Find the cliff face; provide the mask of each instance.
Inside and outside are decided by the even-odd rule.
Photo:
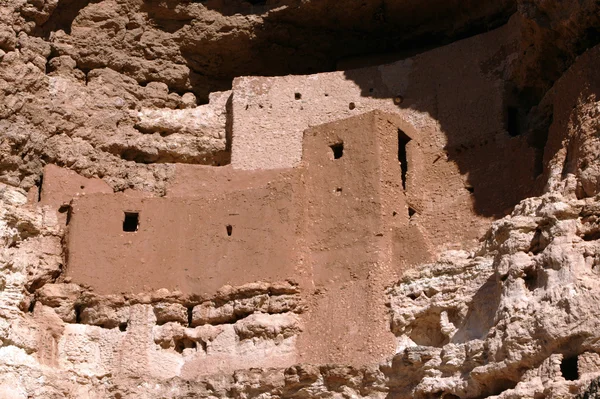
[[[352,397],[385,398],[540,398],[595,397],[600,375],[600,165],[600,3],[596,1],[370,1],[341,3],[328,1],[191,1],[3,1],[0,15],[0,398],[192,397],[273,398]]]

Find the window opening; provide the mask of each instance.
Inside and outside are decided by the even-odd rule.
[[[124,214],[123,227],[123,231],[126,232],[135,232],[138,230],[139,226],[139,213],[137,212],[125,212]]]
[[[343,142],[342,142],[331,145],[330,146],[334,156],[334,159],[338,159],[342,157],[343,155],[344,150],[344,146]]]
[[[400,129],[398,129],[398,160],[400,164],[401,170],[401,174],[402,186],[405,191],[406,189],[406,178],[408,170],[407,150],[406,148],[407,144],[411,141],[410,137]]]
[[[572,357],[565,358],[564,356],[561,362],[560,368],[562,375],[566,380],[570,381],[574,381],[579,379],[577,356]]]

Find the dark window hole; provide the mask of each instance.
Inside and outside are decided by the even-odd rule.
[[[43,179],[44,177],[42,173],[40,176],[40,178],[38,184],[37,183],[38,189],[38,202],[40,202],[42,198],[42,191]]]
[[[232,225],[227,225],[226,228],[227,236],[231,236],[232,235],[233,227]]]
[[[569,381],[574,381],[579,379],[578,366],[577,355],[572,357],[563,357],[560,366],[561,373],[564,378]]]
[[[395,211],[393,211],[392,214],[392,216],[397,216],[397,212]]]
[[[32,300],[29,305],[28,310],[29,313],[33,313],[35,307],[36,301],[34,300]]]
[[[408,212],[409,218],[416,214],[416,210],[411,207],[408,207]]]
[[[301,93],[296,92],[294,96],[296,100],[300,100],[302,97]]]
[[[123,227],[123,231],[128,232],[135,232],[138,230],[139,224],[139,213],[135,212],[125,212],[124,214]]]
[[[330,146],[330,147],[333,153],[334,159],[338,159],[342,157],[343,155],[344,150],[344,146],[343,142],[341,142],[331,145]]]
[[[507,130],[510,136],[515,137],[520,135],[519,116],[519,111],[517,107],[511,107],[510,105],[507,109]]]
[[[354,102],[350,102],[349,104],[349,108],[350,110],[354,110],[356,107],[356,106]]]
[[[475,193],[474,192],[474,187],[473,187],[469,185],[464,187],[466,188],[466,190],[471,194]]]
[[[411,294],[409,294],[408,297],[409,298],[412,300],[416,300],[418,297],[418,295],[413,293]]]
[[[189,306],[188,308],[187,306],[187,315],[188,327],[192,327],[193,313],[193,306]]]
[[[596,230],[596,231],[589,232],[584,234],[582,238],[586,241],[592,241],[599,240],[600,238],[600,230]]]
[[[407,135],[400,129],[398,129],[398,160],[400,164],[402,185],[403,189],[406,189],[406,180],[408,169],[407,150],[406,145],[410,142],[411,138]]]
[[[196,342],[191,340],[187,338],[183,338],[181,339],[177,339],[175,342],[175,349],[178,353],[182,353],[184,349],[193,348],[193,349],[197,348],[197,346]]]
[[[78,324],[82,323],[81,322],[81,313],[83,309],[82,305],[77,304],[74,308],[75,314],[75,322]]]
[[[127,322],[122,322],[124,323],[120,323],[118,327],[121,332],[125,332],[127,329]]]

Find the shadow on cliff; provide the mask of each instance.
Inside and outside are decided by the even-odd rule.
[[[276,76],[292,74],[309,74],[351,67],[372,65],[412,55],[486,32],[506,23],[515,10],[514,2],[506,1],[493,5],[474,5],[467,18],[460,13],[464,6],[450,1],[434,10],[426,7],[407,13],[413,3],[366,1],[340,11],[334,8],[328,10],[324,2],[276,1],[236,1],[208,0],[200,2],[205,8],[244,24],[249,16],[261,19],[260,27],[251,30],[219,25],[218,36],[205,34],[215,23],[191,23],[197,16],[172,2],[145,1],[142,9],[160,29],[177,35],[181,53],[190,71],[189,82],[200,103],[207,103],[209,92],[231,89],[231,80],[237,76]],[[503,132],[477,132],[477,117],[482,122],[491,117],[483,112],[475,117],[461,118],[455,116],[471,113],[472,104],[480,99],[468,96],[469,82],[457,85],[458,93],[439,90],[435,81],[448,79],[441,66],[436,74],[422,79],[419,84],[427,88],[427,93],[397,93],[373,88],[373,82],[359,70],[349,70],[344,74],[359,85],[364,97],[388,98],[391,102],[397,95],[405,98],[399,107],[412,109],[428,114],[439,122],[448,141],[442,159],[455,163],[468,182],[465,188],[472,194],[474,210],[483,216],[502,217],[522,199],[539,193],[540,183],[535,180],[542,170],[543,149],[546,141],[544,129],[534,134],[526,131],[524,120],[534,102],[523,92],[516,93],[507,86],[503,100],[505,126]],[[501,54],[501,44],[495,43],[500,53],[493,62],[499,64],[505,61],[507,54]],[[431,97],[433,101],[422,101],[422,94]],[[498,65],[481,65],[489,71]]]
[[[475,63],[468,55],[463,42],[462,48],[444,48],[436,58],[438,49],[425,55],[426,59],[417,56],[407,62],[412,64],[405,86],[396,81],[383,83],[381,68],[348,70],[344,72],[346,79],[353,81],[360,87],[362,96],[389,100],[403,110],[417,111],[437,121],[441,131],[446,136],[446,143],[435,162],[442,161],[455,163],[466,180],[465,189],[471,193],[474,210],[480,215],[498,218],[510,213],[515,205],[523,199],[540,194],[543,187],[543,158],[552,110],[544,122],[533,127],[528,124],[528,114],[536,100],[525,90],[519,90],[493,73],[507,58],[501,43],[497,44],[497,53],[480,64]],[[403,87],[396,93],[389,86]],[[462,52],[461,56],[454,56],[453,51]],[[389,74],[393,75],[395,71],[391,68]]]
[[[48,39],[51,33],[62,29],[67,35],[71,33],[72,24],[76,17],[78,16],[79,12],[89,4],[98,2],[101,0],[61,0],[58,4],[45,23],[35,28],[34,35]]]
[[[334,71],[347,60],[368,54],[380,54],[387,61],[413,54],[483,32],[505,23],[516,10],[515,0],[502,0],[492,4],[470,1],[468,15],[462,12],[467,5],[457,0],[446,1],[432,0],[424,7],[423,2],[415,0],[367,0],[349,3],[341,7],[333,0],[310,2],[298,0],[211,0],[186,2],[149,0],[144,2],[140,8],[159,29],[174,34],[173,39],[179,44],[181,54],[190,70],[189,82],[200,103],[206,103],[210,92],[230,89],[233,78],[240,76],[279,76],[293,74],[309,74]],[[197,7],[194,2],[209,11],[200,20]],[[178,93],[183,88],[171,88]]]

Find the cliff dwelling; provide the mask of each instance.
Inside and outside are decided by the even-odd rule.
[[[0,17],[0,398],[447,398],[596,398],[600,389],[599,306],[600,225],[598,148],[600,81],[595,70],[600,56],[600,5],[597,1],[418,2],[408,0],[350,3],[303,1],[60,1],[6,1]]]

